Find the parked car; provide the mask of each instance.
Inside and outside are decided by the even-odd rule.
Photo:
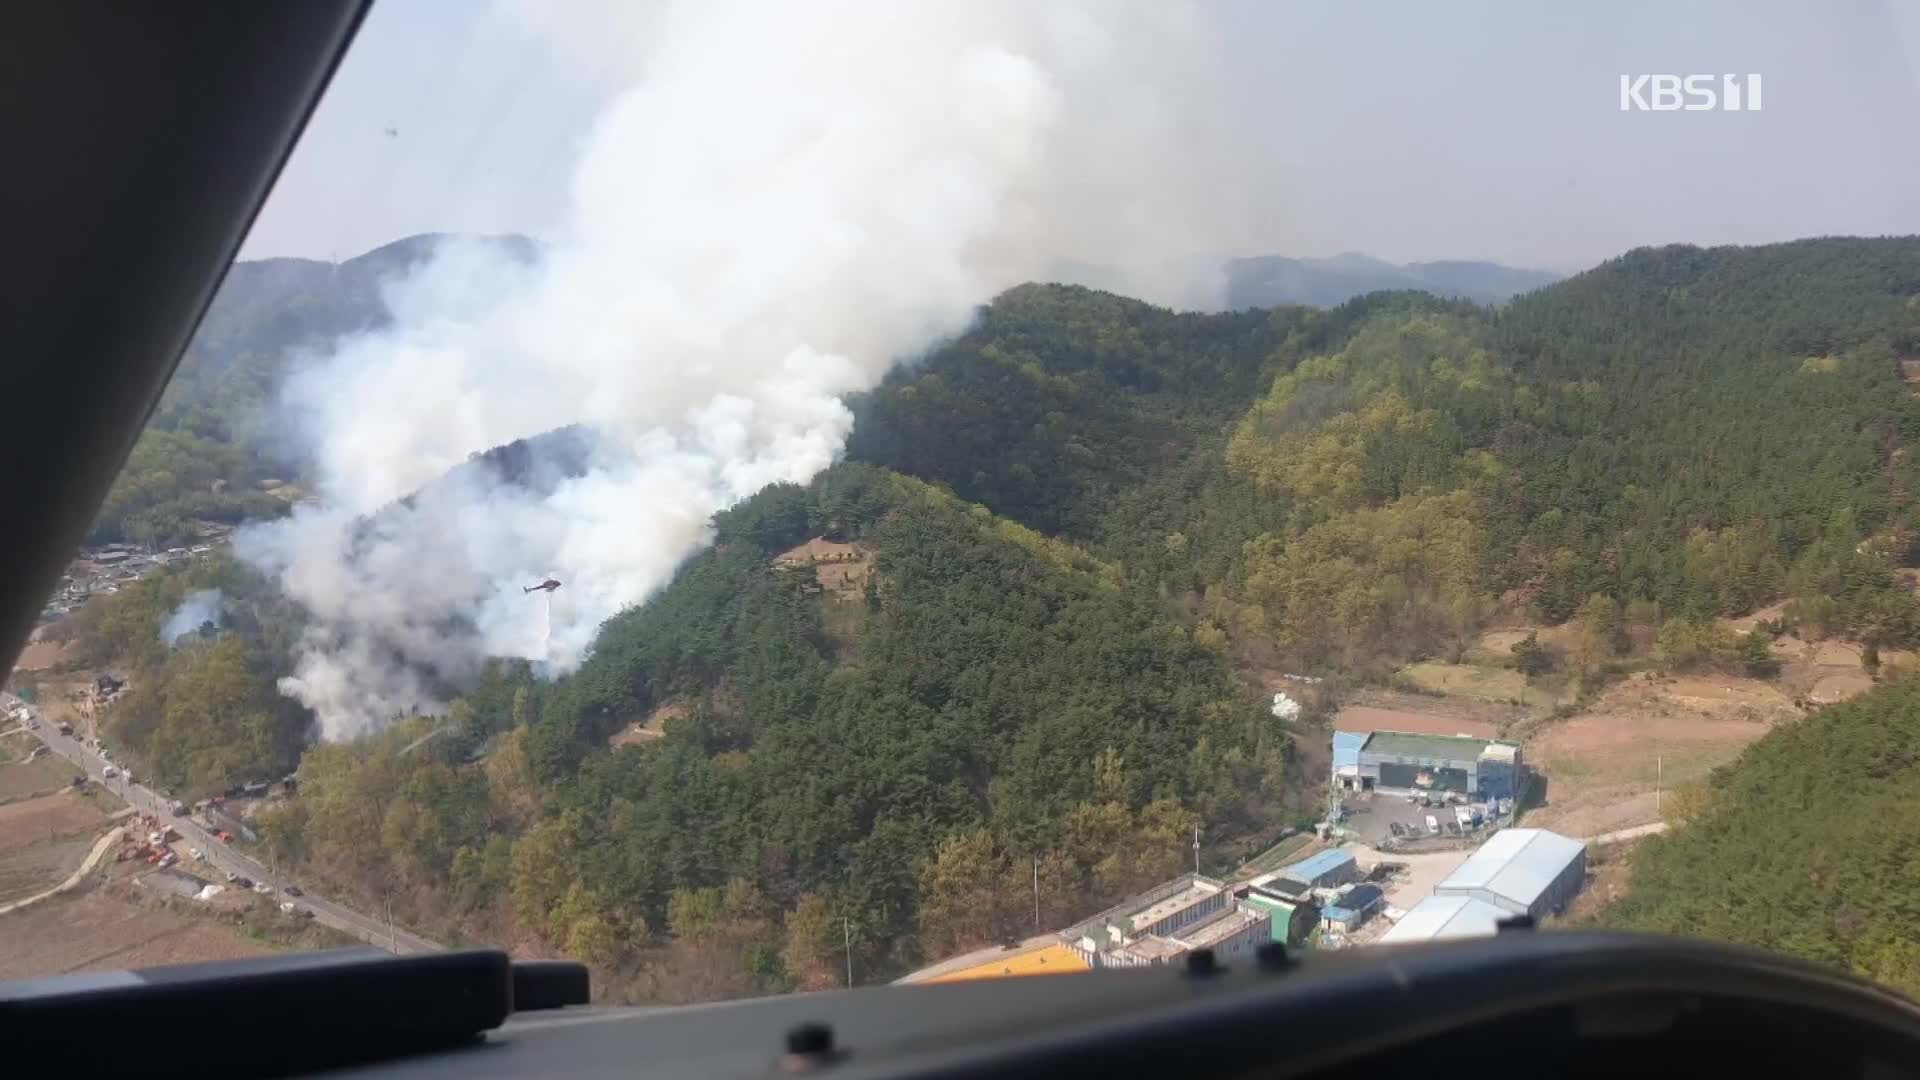
[[[302,889],[296,885],[290,885],[285,886],[283,892],[290,897],[299,897],[304,895]]]
[[[189,847],[189,854],[192,859],[198,861],[202,861],[206,858],[205,853],[196,847]]]
[[[243,876],[238,876],[233,879],[233,884],[242,889],[253,889],[255,884],[250,878]]]

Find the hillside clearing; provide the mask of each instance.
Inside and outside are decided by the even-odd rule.
[[[1657,788],[1669,792],[1680,785],[1703,779],[1711,770],[1730,761],[1774,726],[1800,714],[1776,688],[1758,680],[1691,677],[1668,679],[1639,674],[1609,689],[1588,710],[1542,729],[1525,744],[1523,753],[1544,781],[1546,802],[1526,812],[1523,823],[1581,837],[1659,820]]]
[[[1530,707],[1551,707],[1555,702],[1555,695],[1529,685],[1526,677],[1517,670],[1481,664],[1452,664],[1428,661],[1408,665],[1397,673],[1422,689],[1434,693],[1504,704],[1518,703]]]

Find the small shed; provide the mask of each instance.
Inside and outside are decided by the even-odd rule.
[[[1284,898],[1259,885],[1248,885],[1236,891],[1236,895],[1247,905],[1270,913],[1270,940],[1288,945],[1297,945],[1303,942],[1318,921],[1317,913],[1311,905]]]
[[[1385,904],[1384,892],[1377,886],[1369,883],[1355,886],[1349,890],[1334,903],[1323,908],[1321,914],[1324,921],[1339,927],[1344,931],[1351,931],[1364,923]]]

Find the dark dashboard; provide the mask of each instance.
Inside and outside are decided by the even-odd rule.
[[[515,964],[494,950],[393,958],[367,949],[127,973],[91,974],[0,985],[0,1033],[24,1060],[51,1060],[101,1030],[167,1030],[219,1016],[223,1075],[275,1075],[329,1071],[368,1076],[753,1076],[818,1073],[850,1078],[1056,1075],[1421,1076],[1487,1073],[1509,1076],[1797,1074],[1826,1077],[1920,1076],[1920,1007],[1869,984],[1759,952],[1645,935],[1514,931],[1490,939],[1301,956],[1272,945],[1237,970],[1196,952],[1184,966],[856,990],[674,1008],[589,1007],[585,969],[567,963]]]

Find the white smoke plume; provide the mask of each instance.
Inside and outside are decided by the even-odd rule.
[[[224,603],[223,591],[217,589],[207,589],[189,592],[162,624],[159,633],[164,644],[172,646],[183,636],[197,631],[205,624],[211,622],[217,625],[223,613]]]
[[[837,459],[852,421],[841,399],[965,326],[976,304],[1064,262],[1156,272],[1216,243],[1235,207],[1231,142],[1219,136],[1209,36],[1188,11],[1163,3],[742,3],[696,0],[644,6],[528,3],[510,10],[628,84],[599,117],[570,172],[570,219],[529,264],[486,244],[450,244],[388,292],[392,328],[341,342],[287,386],[291,429],[311,443],[320,505],[239,535],[235,550],[277,578],[316,620],[285,691],[316,709],[327,738],[348,737],[409,709],[430,709],[488,656],[528,657],[550,674],[578,665],[604,619],[648,597],[707,536],[709,516],[774,481],[804,482]],[[518,485],[461,465],[477,452],[571,425],[586,431],[542,484]],[[1202,302],[1218,283],[1161,277],[1127,283],[1148,299]],[[549,575],[565,583],[550,597],[522,592]],[[539,441],[529,451],[537,467],[552,453]]]

